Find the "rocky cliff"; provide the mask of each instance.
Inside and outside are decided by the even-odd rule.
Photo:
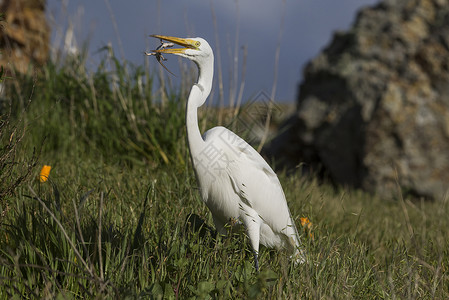
[[[296,114],[286,123],[285,130],[270,146],[274,154],[294,163],[302,163],[327,175],[340,184],[357,187],[389,197],[397,193],[397,182],[404,192],[441,201],[449,191],[449,0],[388,0],[373,7],[366,8],[360,11],[350,31],[336,33],[328,46],[305,67],[304,80],[300,85]]]
[[[4,13],[4,17],[5,21],[2,25],[2,30],[0,30],[0,64],[8,69],[13,69],[25,73],[33,69],[34,66],[39,66],[45,63],[49,56],[49,43],[50,31],[45,14],[45,0],[0,0],[0,12]]]

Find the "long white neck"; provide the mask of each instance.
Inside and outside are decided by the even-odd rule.
[[[193,85],[187,102],[186,113],[186,121],[187,135],[191,158],[193,163],[195,164],[195,160],[194,158],[199,156],[204,147],[205,142],[204,141],[199,130],[197,112],[199,107],[203,105],[210,93],[212,86],[214,66],[213,65],[213,55],[208,61],[200,63],[196,63],[198,67],[198,78],[197,83]]]

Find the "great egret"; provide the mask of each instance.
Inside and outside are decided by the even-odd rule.
[[[192,162],[200,189],[201,198],[210,210],[212,214],[214,223],[218,232],[226,234],[225,224],[230,222],[244,224],[253,250],[256,270],[259,270],[258,256],[259,244],[272,248],[285,248],[290,251],[297,262],[304,262],[304,256],[300,248],[300,238],[294,222],[291,216],[282,187],[275,173],[259,153],[233,132],[221,126],[210,129],[201,136],[198,124],[197,113],[198,108],[204,104],[211,91],[214,67],[214,56],[211,48],[207,41],[201,38],[181,38],[159,35],[151,36],[177,44],[184,48],[171,48],[161,47],[153,51],[157,55],[172,53],[189,59],[196,63],[199,70],[197,83],[193,85],[187,101],[186,116],[186,123],[188,142]]]

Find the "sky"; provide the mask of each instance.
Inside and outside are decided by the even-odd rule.
[[[156,48],[159,44],[158,40],[148,37],[151,33],[183,37],[201,37],[207,39],[215,53],[215,77],[218,77],[217,54],[219,48],[222,68],[224,90],[228,91],[233,81],[239,84],[242,79],[242,67],[246,48],[246,65],[245,86],[243,96],[244,101],[262,92],[271,95],[273,83],[276,79],[276,91],[274,99],[279,102],[293,102],[296,98],[298,85],[302,78],[302,71],[305,64],[318,54],[330,41],[334,32],[349,29],[355,18],[358,10],[363,7],[376,4],[380,0],[256,0],[159,0],[155,1],[143,0],[47,0],[47,11],[52,29],[52,42],[54,47],[60,49],[63,35],[70,24],[72,24],[75,39],[78,47],[87,41],[89,45],[89,54],[92,61],[98,61],[101,56],[97,51],[106,45],[111,44],[116,55],[136,65],[141,65],[149,58],[152,70],[157,71],[159,67],[154,57],[144,57],[143,52]],[[179,77],[180,73],[178,59],[167,57],[166,66]],[[232,74],[238,74],[237,80],[232,80]],[[276,54],[279,50],[279,60],[276,64]],[[231,96],[226,94],[226,100]],[[277,80],[275,75],[277,68]]]

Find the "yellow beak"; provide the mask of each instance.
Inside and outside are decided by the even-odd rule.
[[[198,50],[200,43],[197,41],[191,39],[174,37],[161,35],[149,35],[152,37],[174,43],[180,46],[185,47],[183,48],[163,48],[155,50],[153,50],[153,52],[158,53],[172,53],[170,54],[184,53],[186,50],[191,49]]]

